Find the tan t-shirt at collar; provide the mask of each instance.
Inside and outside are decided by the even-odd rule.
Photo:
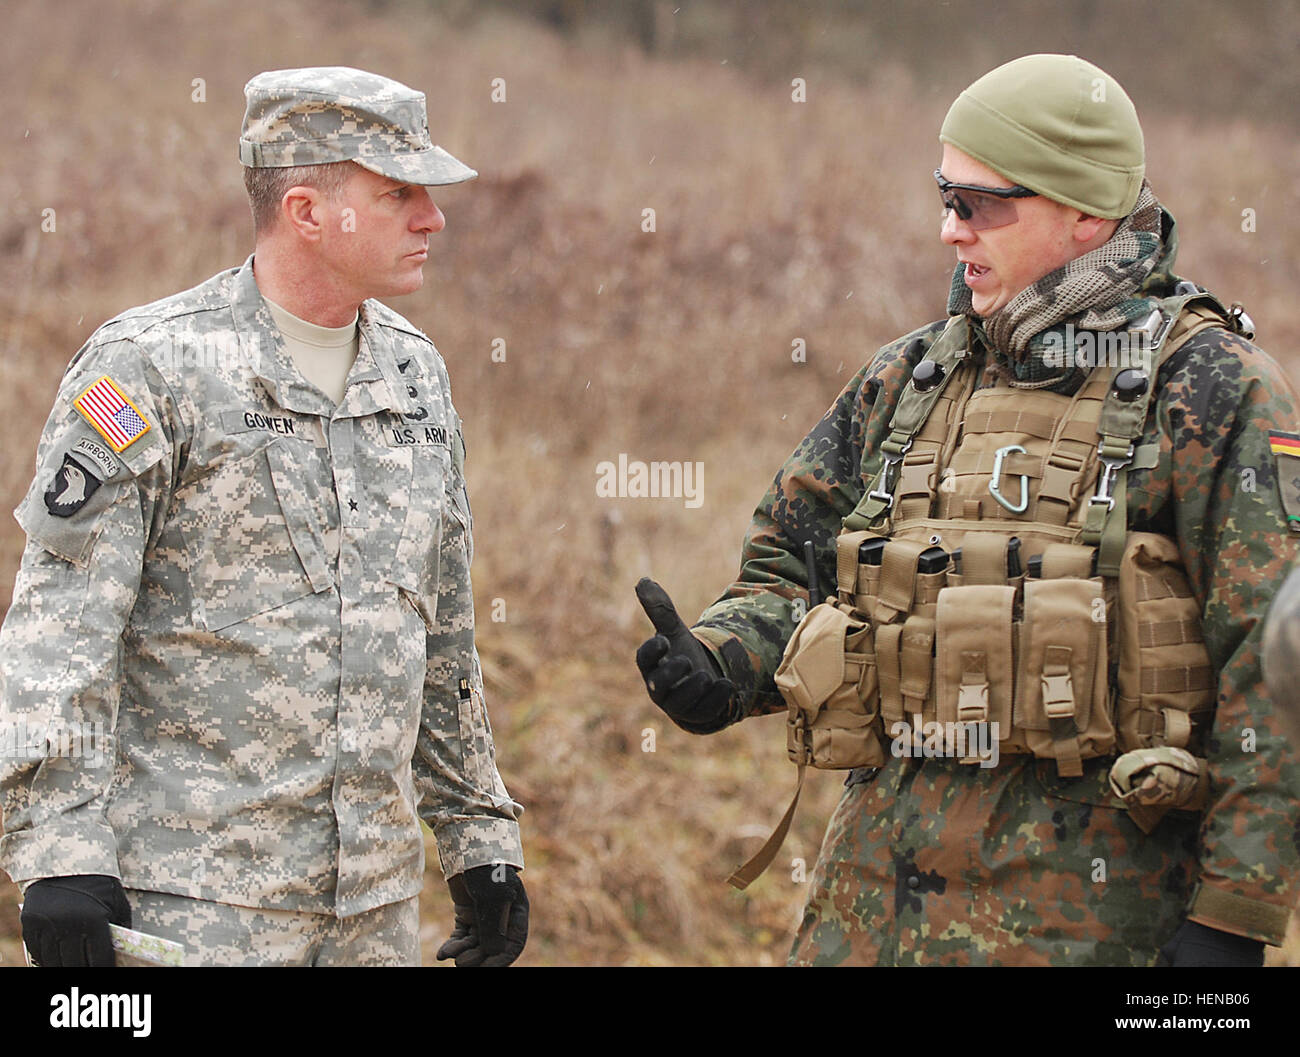
[[[346,380],[358,353],[358,322],[356,318],[343,327],[329,328],[316,325],[295,316],[263,295],[295,366],[304,377],[329,397],[336,405],[341,402],[346,388]]]

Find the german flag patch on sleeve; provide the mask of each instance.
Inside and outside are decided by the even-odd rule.
[[[1300,533],[1300,435],[1278,431],[1269,431],[1269,445],[1275,457],[1279,493],[1287,526],[1291,532]]]
[[[143,415],[112,380],[106,374],[83,392],[74,402],[75,407],[118,454],[150,430],[150,425]]]

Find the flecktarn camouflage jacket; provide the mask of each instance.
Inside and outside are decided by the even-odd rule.
[[[1252,343],[1224,328],[1197,333],[1162,366],[1141,444],[1156,453],[1152,466],[1128,472],[1128,528],[1161,533],[1175,540],[1202,615],[1202,630],[1218,684],[1217,707],[1209,742],[1210,800],[1204,813],[1170,812],[1149,836],[1135,826],[1107,785],[1110,758],[1085,761],[1083,777],[1062,778],[1053,761],[1007,755],[992,769],[940,758],[889,758],[879,772],[854,771],[827,831],[791,959],[799,963],[1150,964],[1186,914],[1204,924],[1280,946],[1300,886],[1300,759],[1264,688],[1261,672],[1261,622],[1297,556],[1297,535],[1288,531],[1270,433],[1299,433],[1296,395],[1280,367]],[[880,448],[900,393],[922,355],[944,328],[939,321],[887,345],[851,380],[781,469],[757,509],[743,551],[740,576],[694,627],[736,684],[747,716],[785,710],[772,679],[806,596],[803,542],[815,542],[820,583],[835,584],[835,537],[881,467]],[[1172,251],[1147,292],[1157,298],[1173,293]]]

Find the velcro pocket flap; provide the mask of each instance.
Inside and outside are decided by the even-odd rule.
[[[1018,726],[1035,731],[1053,730],[1053,721],[1071,720],[1080,734],[1088,728],[1094,704],[1104,705],[1106,612],[1101,581],[1089,579],[1027,580],[1024,586],[1024,616],[1021,635],[1020,677],[1018,681],[1015,719]]]
[[[1008,585],[966,585],[944,588],[939,594],[936,613],[937,718],[940,723],[975,722],[998,722],[1004,731],[1010,731],[1013,662],[1012,645],[1012,626],[1015,589]]]
[[[301,468],[293,464],[292,458],[284,446],[272,443],[265,450],[271,473],[272,483],[283,514],[286,528],[314,593],[329,589],[334,581],[320,538],[314,527],[314,518],[302,490],[306,475]]]
[[[827,602],[811,608],[794,632],[775,675],[775,682],[786,702],[812,718],[848,679],[857,684],[859,671],[849,672],[846,657],[846,636],[864,631],[867,625],[853,620],[841,609]],[[855,668],[860,666],[861,658],[855,658]]]

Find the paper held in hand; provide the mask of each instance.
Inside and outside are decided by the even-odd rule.
[[[185,948],[183,944],[114,924],[110,923],[109,928],[112,946],[117,955],[117,966],[167,966],[180,967],[184,965]],[[24,943],[23,950],[27,965],[36,967],[38,963],[32,958]],[[22,904],[18,908],[21,913]]]

